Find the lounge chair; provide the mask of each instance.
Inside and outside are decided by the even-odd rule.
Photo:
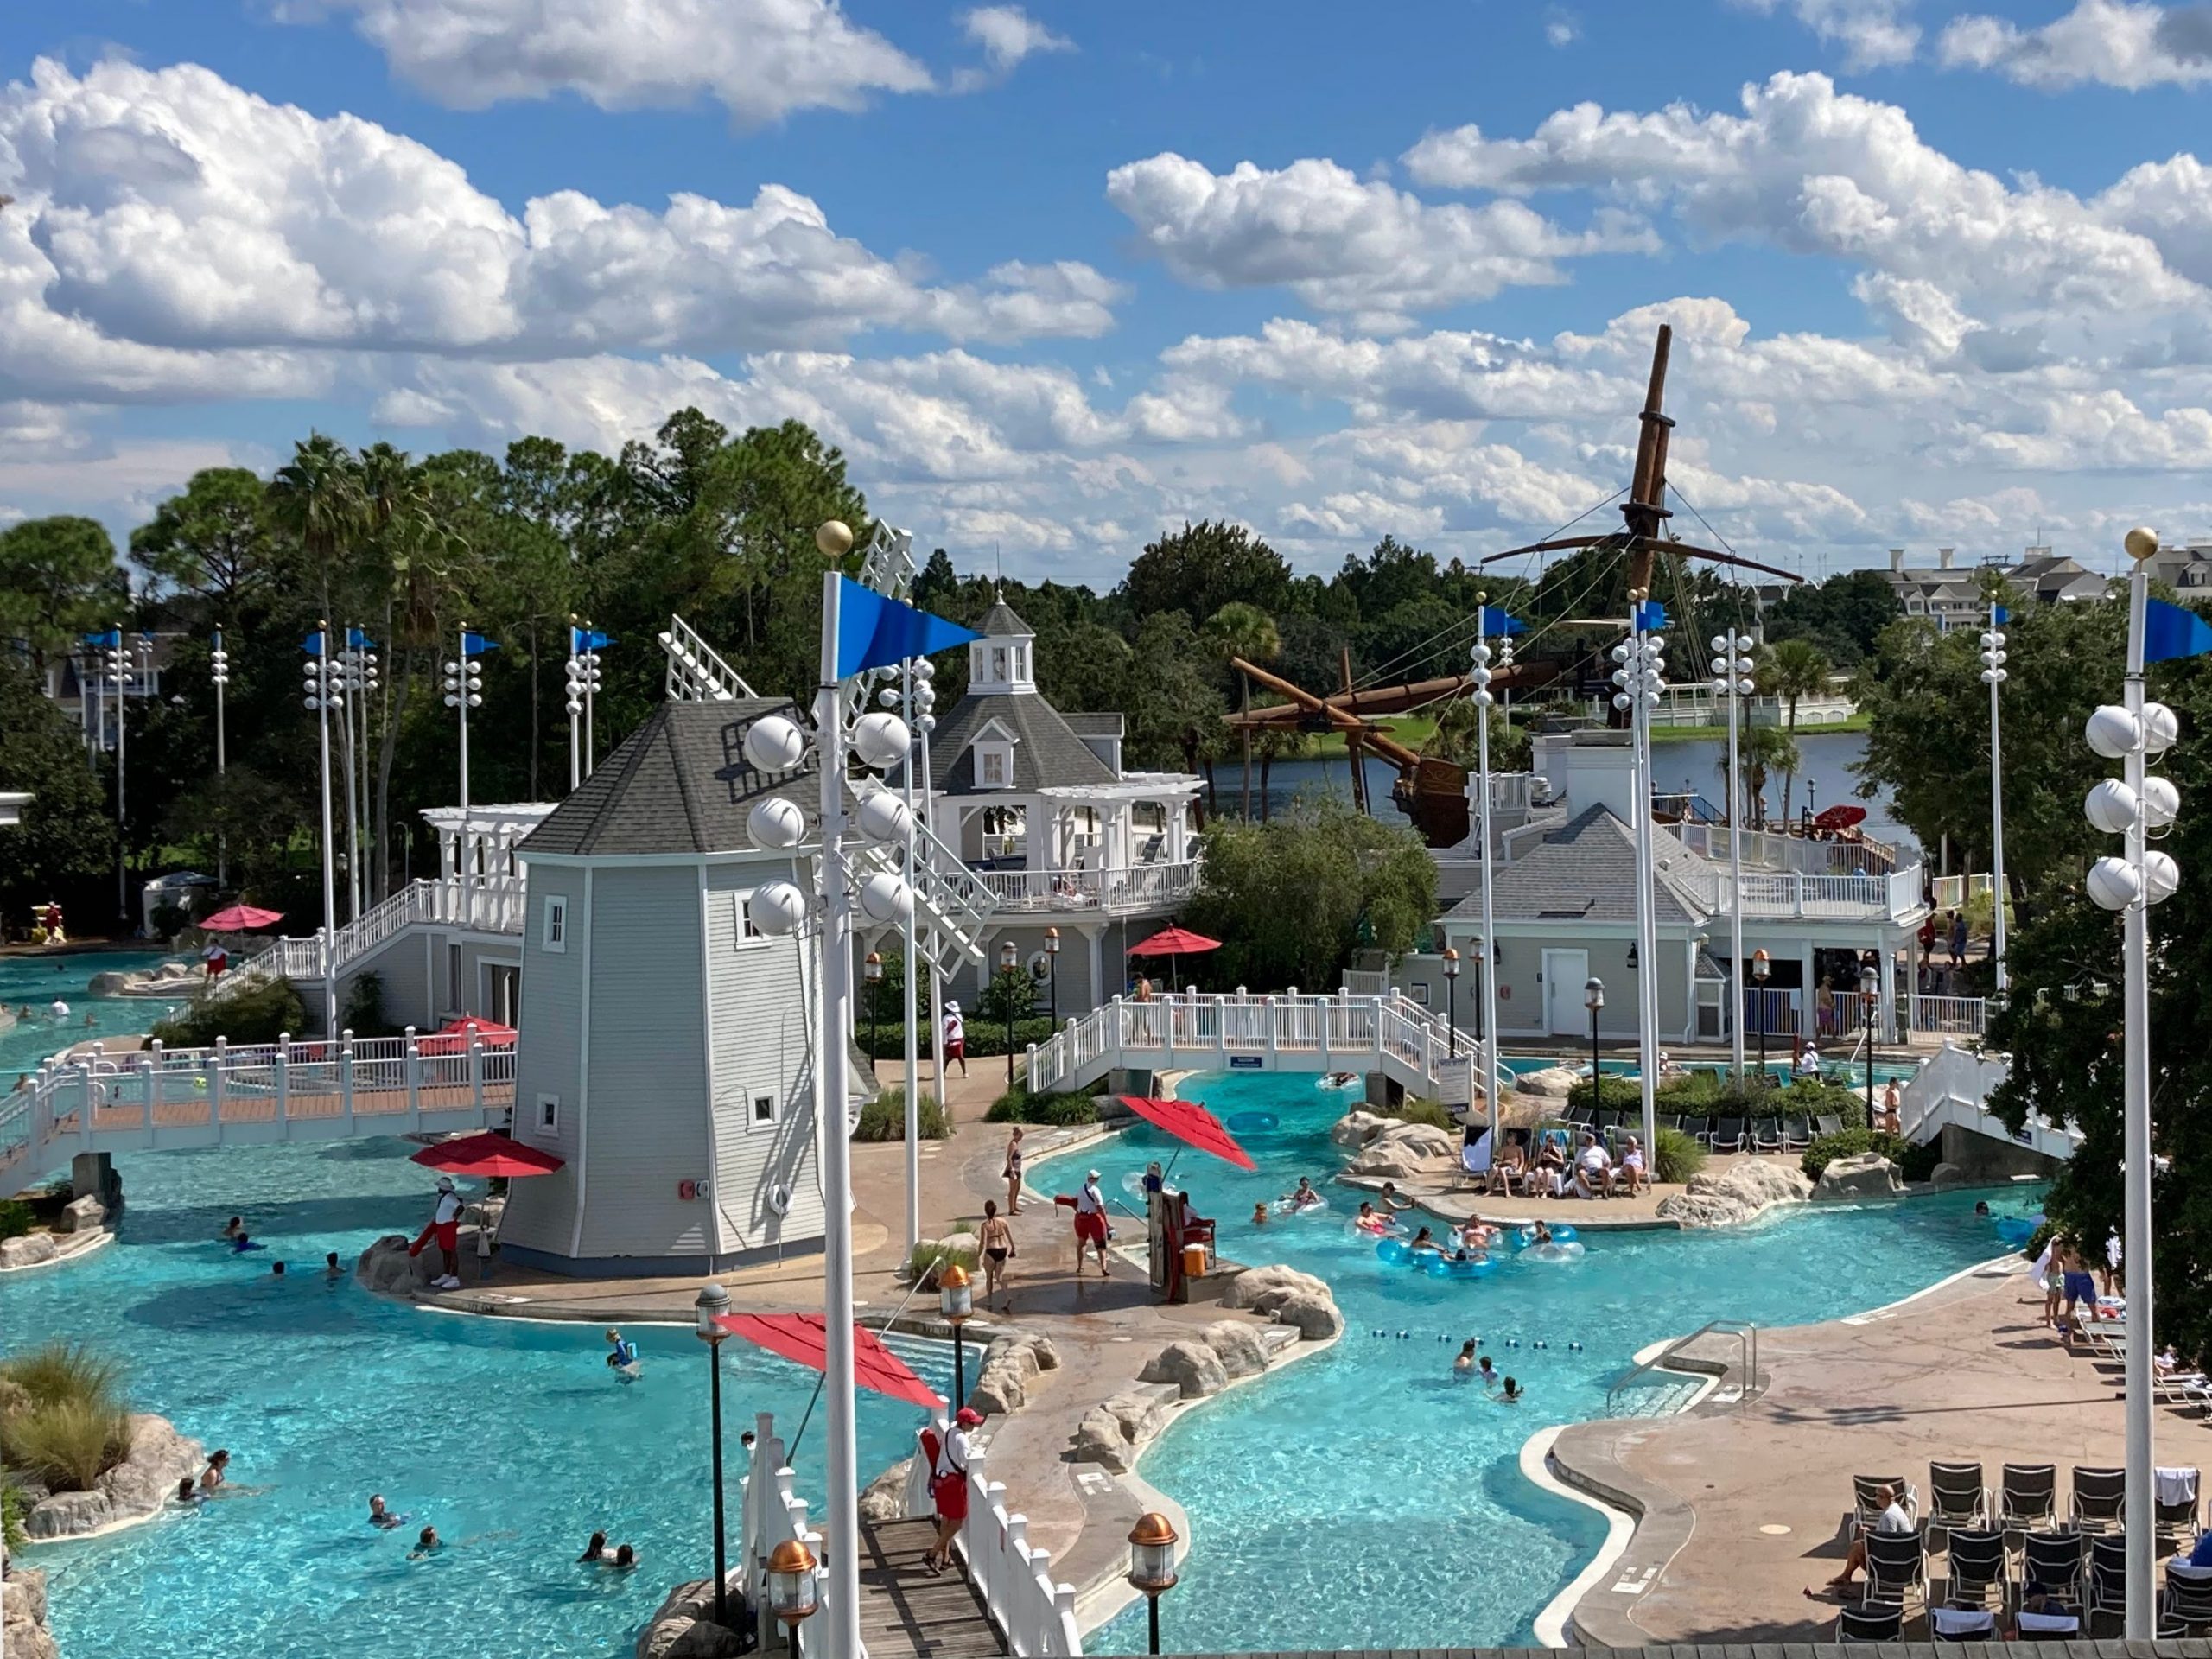
[[[1988,1496],[1980,1463],[1931,1462],[1928,1519],[1930,1524],[1947,1531],[1985,1529],[1989,1516]]]
[[[1900,1641],[1903,1616],[1901,1607],[1891,1605],[1870,1609],[1844,1607],[1839,1613],[1835,1639],[1841,1643],[1872,1643]]]
[[[1865,1535],[1866,1580],[1862,1605],[1879,1602],[1903,1605],[1908,1595],[1917,1594],[1925,1605],[1928,1587],[1927,1559],[1924,1537],[1917,1529],[1909,1533],[1868,1532]]]
[[[2055,1464],[2032,1465],[2007,1463],[2003,1465],[1999,1492],[1999,1521],[2007,1531],[2028,1531],[2039,1523],[2046,1528],[2055,1523],[2056,1474]]]
[[[2157,1539],[2163,1544],[2174,1544],[2185,1534],[2193,1537],[2199,1529],[2198,1501],[2202,1485],[2200,1471],[2194,1468],[2160,1467],[2154,1471],[2154,1516]]]
[[[1750,1120],[1751,1149],[1758,1154],[1778,1154],[1786,1149],[1779,1117],[1759,1117]]]
[[[1801,1115],[1783,1118],[1783,1131],[1785,1151],[1802,1152],[1808,1148],[1813,1137],[1810,1119]]]
[[[1686,1115],[1681,1119],[1681,1127],[1683,1133],[1691,1138],[1702,1143],[1709,1140],[1712,1121],[1709,1116]]]
[[[2053,1603],[2042,1611],[2021,1611],[2017,1617],[2017,1627],[2022,1642],[2039,1642],[2080,1635],[2081,1623],[2079,1612],[2069,1607]]]
[[[1853,1475],[1853,1528],[1863,1533],[1877,1526],[1887,1506],[1880,1493],[1885,1489],[1894,1491],[1908,1515],[1918,1520],[1918,1492],[1904,1476]]]
[[[1707,1143],[1713,1151],[1741,1152],[1746,1148],[1745,1119],[1740,1117],[1723,1117],[1716,1119],[1707,1138]]]
[[[1989,1642],[1996,1639],[1995,1614],[1986,1607],[1965,1608],[1941,1606],[1929,1608],[1929,1619],[1932,1637],[1938,1642]]]
[[[2212,1567],[2196,1567],[2181,1559],[2167,1562],[2164,1617],[2191,1628],[2212,1625]]]
[[[2097,1532],[2120,1529],[2123,1524],[2124,1496],[2126,1472],[2123,1468],[2076,1466],[2071,1471],[2071,1516],[2074,1525],[2086,1531]]]
[[[1677,1113],[1661,1113],[1656,1116],[1656,1126],[1662,1128],[1672,1129],[1679,1132],[1684,1130],[1685,1122],[1683,1115]]]
[[[1985,1605],[1993,1591],[1999,1606],[2007,1600],[2009,1580],[2009,1554],[2002,1531],[1986,1529],[1959,1529],[1948,1534],[1946,1600],[1955,1605]]]
[[[2126,1546],[2124,1537],[2114,1533],[2094,1536],[2090,1541],[2090,1558],[2087,1614],[2093,1619],[2101,1611],[2124,1618],[2126,1604]]]
[[[2075,1599],[2080,1597],[2086,1580],[2083,1535],[2078,1529],[2069,1528],[2048,1532],[2031,1532],[2024,1535],[2018,1588],[2024,1599],[2030,1586],[2039,1585],[2046,1592]]]
[[[1818,1134],[1822,1136],[1842,1133],[1843,1124],[1840,1115],[1822,1114],[1815,1116],[1815,1122]]]

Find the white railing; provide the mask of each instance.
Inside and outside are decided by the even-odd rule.
[[[1962,909],[1972,897],[1989,893],[1993,888],[1993,878],[1988,873],[1953,876],[1941,876],[1935,878],[1932,883],[1933,901],[1937,909]]]
[[[336,931],[333,940],[333,971],[342,972],[351,963],[416,924],[449,925],[502,933],[520,933],[524,925],[525,897],[520,878],[511,876],[487,877],[465,885],[457,875],[412,882]],[[239,966],[239,975],[318,980],[323,972],[321,931],[313,937],[278,938]]]
[[[1980,1037],[1986,1033],[1986,1002],[1983,998],[1913,995],[1909,997],[1908,1024],[1914,1032]]]
[[[821,1535],[808,1525],[809,1503],[794,1491],[795,1471],[787,1465],[785,1444],[775,1434],[773,1414],[756,1414],[752,1462],[741,1479],[740,1560],[731,1576],[739,1580],[746,1604],[760,1611],[759,1643],[763,1650],[781,1641],[784,1631],[772,1623],[767,1609],[766,1572],[769,1557],[779,1544],[793,1540],[805,1544],[819,1562],[826,1555]],[[817,1568],[817,1576],[826,1582],[818,1588],[826,1588],[827,1561]]]
[[[1181,863],[1163,863],[1101,869],[976,871],[973,878],[1004,909],[1021,911],[1143,908],[1182,903],[1197,891],[1200,865],[1196,859]]]
[[[1744,915],[1836,919],[1903,918],[1920,906],[1921,872],[1916,866],[1892,874],[1821,875],[1746,871],[1742,879]],[[1727,871],[1687,871],[1677,876],[1707,910],[1726,914],[1732,886]]]
[[[1084,1650],[1075,1613],[1075,1587],[1053,1580],[1050,1553],[1027,1543],[1026,1515],[1008,1510],[1005,1484],[988,1479],[987,1448],[971,1442],[967,1467],[969,1497],[967,1517],[956,1538],[956,1548],[965,1560],[968,1576],[1011,1654],[1030,1659],[1080,1659]],[[934,1513],[928,1492],[928,1460],[917,1435],[917,1447],[905,1491],[907,1516],[917,1518]],[[948,1427],[941,1413],[934,1418],[932,1431],[941,1440]]]
[[[678,615],[671,614],[669,628],[657,637],[666,658],[665,695],[671,701],[727,701],[756,696],[742,677]]]
[[[1793,836],[1747,829],[1740,832],[1745,869],[1812,874],[1886,874],[1897,869],[1897,849],[1888,843],[1872,839],[1826,842]],[[1731,830],[1727,825],[1686,823],[1669,826],[1686,846],[1723,866],[1729,861]]]
[[[1936,1137],[1945,1127],[1955,1125],[1992,1138],[2011,1141],[2057,1160],[2070,1158],[2082,1136],[2075,1122],[2055,1123],[2044,1114],[2031,1111],[2019,1131],[2013,1131],[1987,1109],[1987,1102],[2009,1074],[2009,1060],[2002,1056],[1974,1053],[1947,1042],[1906,1084],[1901,1094],[1901,1127],[1907,1138],[1922,1144]]]
[[[474,1127],[507,1116],[514,1097],[515,1056],[512,1042],[487,1044],[474,1034],[416,1033],[411,1029],[402,1037],[301,1041],[284,1036],[277,1043],[169,1049],[156,1039],[141,1051],[45,1064],[0,1105],[0,1179],[18,1185],[43,1174],[59,1153],[387,1135]]]

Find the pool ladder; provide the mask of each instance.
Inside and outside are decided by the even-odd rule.
[[[1638,1363],[1612,1384],[1606,1395],[1606,1416],[1615,1415],[1616,1397],[1646,1375],[1667,1370],[1678,1376],[1687,1372],[1712,1373],[1709,1364],[1693,1363],[1676,1369],[1668,1363],[1700,1340],[1710,1335],[1735,1338],[1740,1357],[1739,1378],[1732,1402],[1741,1409],[1758,1392],[1758,1326],[1751,1322],[1719,1318],[1673,1341],[1647,1360]]]

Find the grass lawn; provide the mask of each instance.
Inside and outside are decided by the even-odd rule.
[[[1375,723],[1399,743],[1417,752],[1434,734],[1435,718],[1422,714],[1386,717]],[[1342,758],[1348,754],[1343,734],[1332,733],[1305,734],[1298,749],[1287,752],[1286,758]],[[1231,754],[1242,753],[1232,734]]]
[[[1726,723],[1712,725],[1654,725],[1651,734],[1654,742],[1679,741],[1713,739],[1726,742]],[[1855,714],[1843,720],[1814,724],[1800,723],[1796,735],[1799,740],[1829,733],[1863,733],[1869,729],[1870,717],[1864,714]]]

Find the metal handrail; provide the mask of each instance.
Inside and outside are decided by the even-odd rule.
[[[1742,1357],[1744,1382],[1737,1402],[1739,1408],[1757,1392],[1758,1359],[1758,1326],[1751,1322],[1723,1318],[1709,1320],[1695,1331],[1668,1344],[1660,1352],[1636,1364],[1608,1389],[1605,1414],[1611,1415],[1616,1396],[1645,1374],[1669,1368],[1667,1363],[1708,1333],[1736,1337]]]

